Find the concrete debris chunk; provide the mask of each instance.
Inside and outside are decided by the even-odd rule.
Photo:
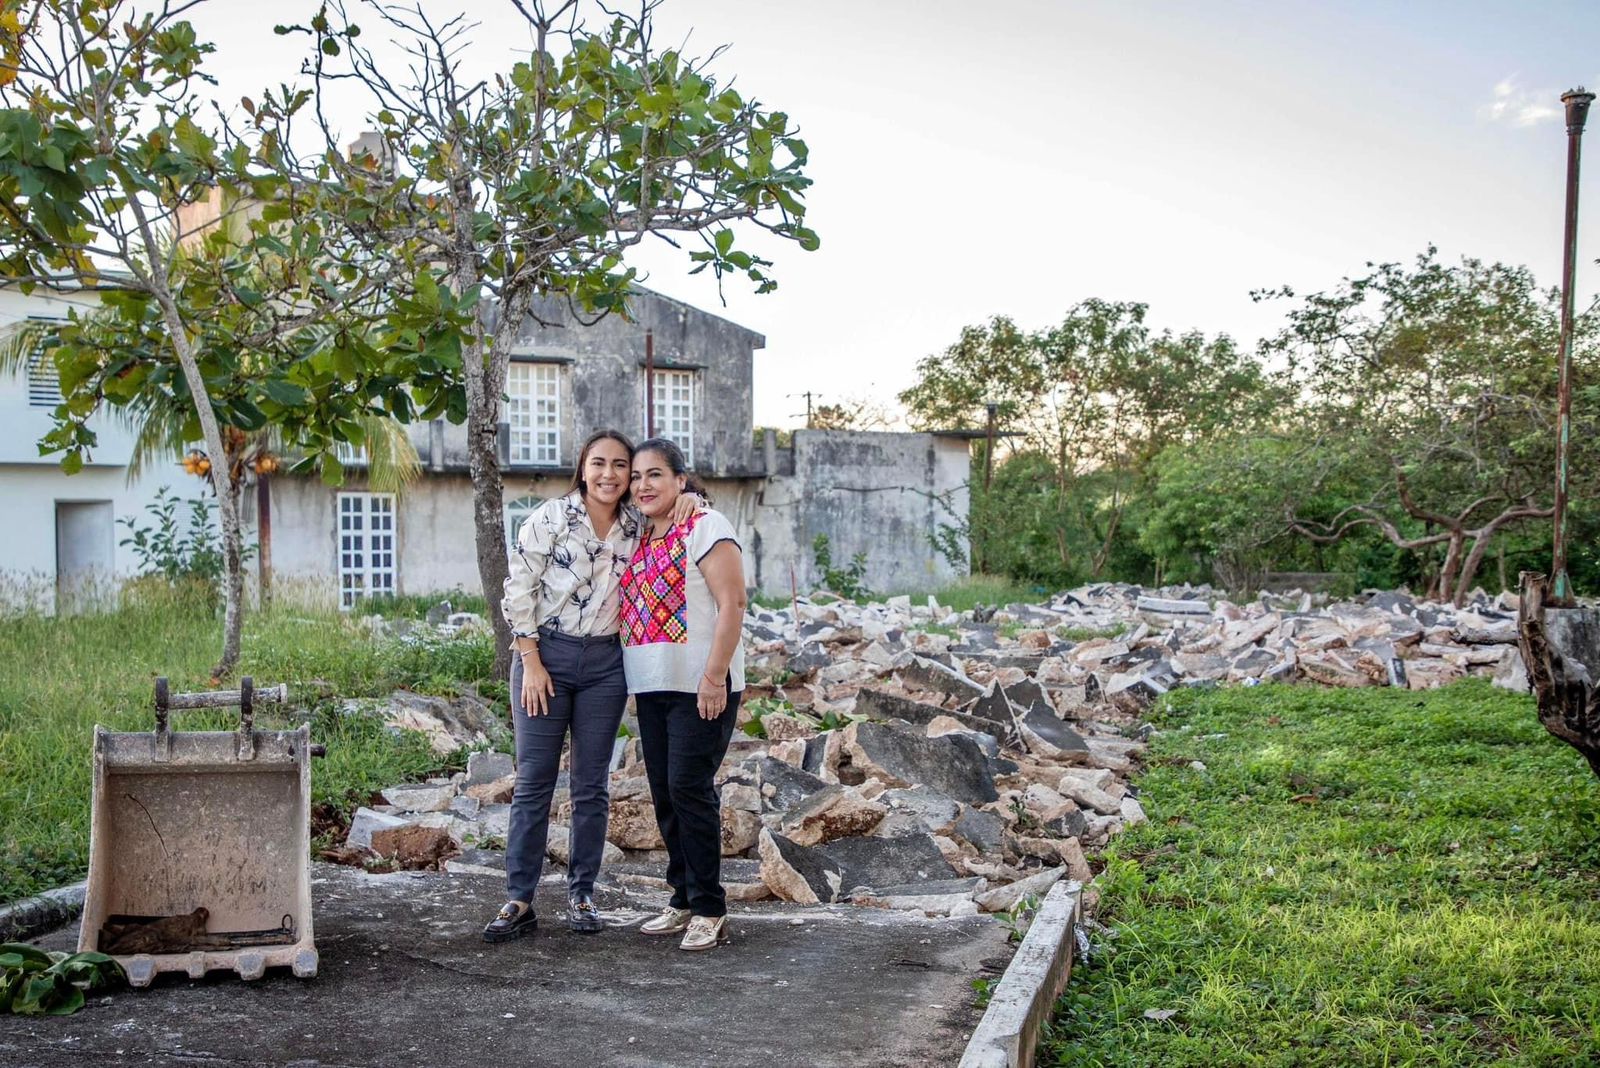
[[[866,800],[853,788],[836,784],[827,786],[808,797],[784,813],[780,829],[785,837],[800,846],[817,846],[843,837],[865,835],[889,813],[888,807],[875,801]]]
[[[385,801],[401,811],[421,813],[428,812],[441,812],[447,810],[456,794],[455,785],[408,785],[391,787],[381,792]]]
[[[812,905],[836,901],[841,893],[842,871],[839,865],[819,849],[804,847],[768,830],[759,833],[760,880],[779,898],[799,904]]]

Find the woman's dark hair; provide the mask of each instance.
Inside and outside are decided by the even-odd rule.
[[[592,433],[583,443],[578,453],[571,486],[568,491],[577,490],[586,496],[588,487],[584,478],[584,470],[592,447],[603,440],[611,440],[620,444],[631,458],[637,451],[628,437],[616,429],[606,428]],[[625,486],[621,500],[627,500],[630,490]]]
[[[681,448],[672,440],[662,437],[652,437],[638,444],[633,450],[631,455],[635,458],[641,453],[648,451],[660,454],[673,474],[686,477],[684,492],[696,493],[710,502],[712,498],[703,483],[689,470],[686,458]]]

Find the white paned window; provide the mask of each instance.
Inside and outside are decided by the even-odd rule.
[[[692,466],[694,462],[693,447],[694,421],[694,372],[685,370],[655,370],[654,375],[654,434],[670,439],[681,448],[688,463]]]
[[[506,417],[509,428],[509,461],[515,465],[557,465],[560,459],[559,400],[559,365],[513,361],[508,368]]]
[[[505,511],[507,527],[507,546],[510,553],[514,554],[516,550],[516,537],[523,523],[545,500],[535,495],[525,495],[506,502]]]
[[[396,528],[395,499],[392,494],[355,492],[337,493],[338,572],[341,610],[349,610],[365,597],[394,594],[396,590]]]

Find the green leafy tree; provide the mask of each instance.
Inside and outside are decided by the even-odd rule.
[[[1005,316],[964,330],[955,345],[918,363],[916,384],[900,395],[914,425],[923,428],[983,426],[992,403],[999,431],[1016,435],[1019,450],[1046,461],[1042,470],[1030,459],[1027,478],[1044,477],[1046,482],[1027,491],[1029,520],[1044,536],[1031,549],[1053,554],[1049,575],[1099,577],[1119,548],[1119,534],[1131,502],[1144,491],[1151,461],[1165,446],[1199,441],[1219,428],[1246,424],[1270,409],[1274,396],[1256,360],[1227,338],[1150,329],[1143,304],[1087,300],[1073,307],[1056,327],[1027,333]],[[983,567],[994,567],[980,543],[973,550]],[[975,510],[988,507],[974,488]],[[1006,528],[984,523],[990,536]]]
[[[786,115],[748,99],[711,72],[708,61],[654,45],[653,1],[627,13],[603,8],[604,21],[591,29],[577,0],[548,4],[510,0],[527,22],[534,44],[516,62],[481,79],[464,70],[469,28],[460,16],[439,22],[417,7],[363,4],[357,10],[391,39],[375,46],[343,3],[329,3],[308,25],[279,28],[311,38],[308,70],[320,118],[326,96],[364,90],[376,132],[367,169],[342,163],[334,129],[324,122],[325,151],[300,168],[319,193],[307,207],[363,257],[356,269],[386,271],[395,280],[397,312],[415,299],[449,300],[460,310],[452,338],[459,356],[474,503],[478,569],[486,598],[495,603],[508,571],[497,438],[510,351],[527,323],[553,297],[585,318],[626,311],[636,278],[623,256],[648,238],[691,242],[694,270],[747,279],[760,293],[774,289],[769,260],[742,245],[733,226],[742,222],[812,250],[818,237],[805,226],[806,148]],[[498,613],[492,613],[502,665],[510,638]],[[261,122],[278,123],[282,100],[260,113]]]
[[[1295,433],[1303,448],[1289,460],[1297,471],[1285,518],[1292,529],[1317,544],[1330,545],[1359,532],[1376,531],[1398,549],[1434,556],[1428,593],[1461,604],[1497,537],[1552,515],[1559,304],[1556,292],[1539,289],[1527,269],[1467,259],[1447,266],[1430,247],[1412,265],[1380,264],[1330,290],[1298,298],[1286,289],[1263,295],[1293,300],[1286,327],[1266,345],[1266,353],[1284,358],[1304,399]],[[1600,404],[1595,319],[1591,313],[1576,322],[1573,497],[1582,501],[1600,489]]]
[[[125,0],[39,0],[26,8],[6,46],[16,63],[10,84],[0,85],[0,277],[26,291],[41,287],[98,294],[101,308],[58,327],[48,341],[65,400],[40,448],[63,454],[63,470],[76,472],[97,442],[89,420],[101,410],[119,409],[150,431],[141,442],[200,441],[218,505],[225,573],[223,645],[214,674],[229,674],[238,659],[243,607],[242,540],[237,496],[254,455],[242,446],[270,426],[287,441],[308,444],[332,482],[342,474],[327,445],[334,440],[360,440],[362,419],[377,414],[409,419],[414,391],[435,398],[448,392],[448,375],[405,342],[440,318],[437,308],[418,308],[386,338],[374,338],[361,324],[382,281],[380,273],[340,271],[329,258],[339,239],[293,205],[308,194],[285,174],[278,131],[252,127],[250,140],[206,120],[204,61],[213,51],[179,15],[194,4],[142,10]],[[307,98],[284,89],[280,115],[293,114]]]

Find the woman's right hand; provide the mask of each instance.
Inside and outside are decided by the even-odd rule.
[[[554,696],[554,687],[549,673],[537,659],[532,657],[524,657],[522,662],[523,672],[521,691],[521,700],[525,713],[530,716],[545,715],[549,710],[548,700]]]

